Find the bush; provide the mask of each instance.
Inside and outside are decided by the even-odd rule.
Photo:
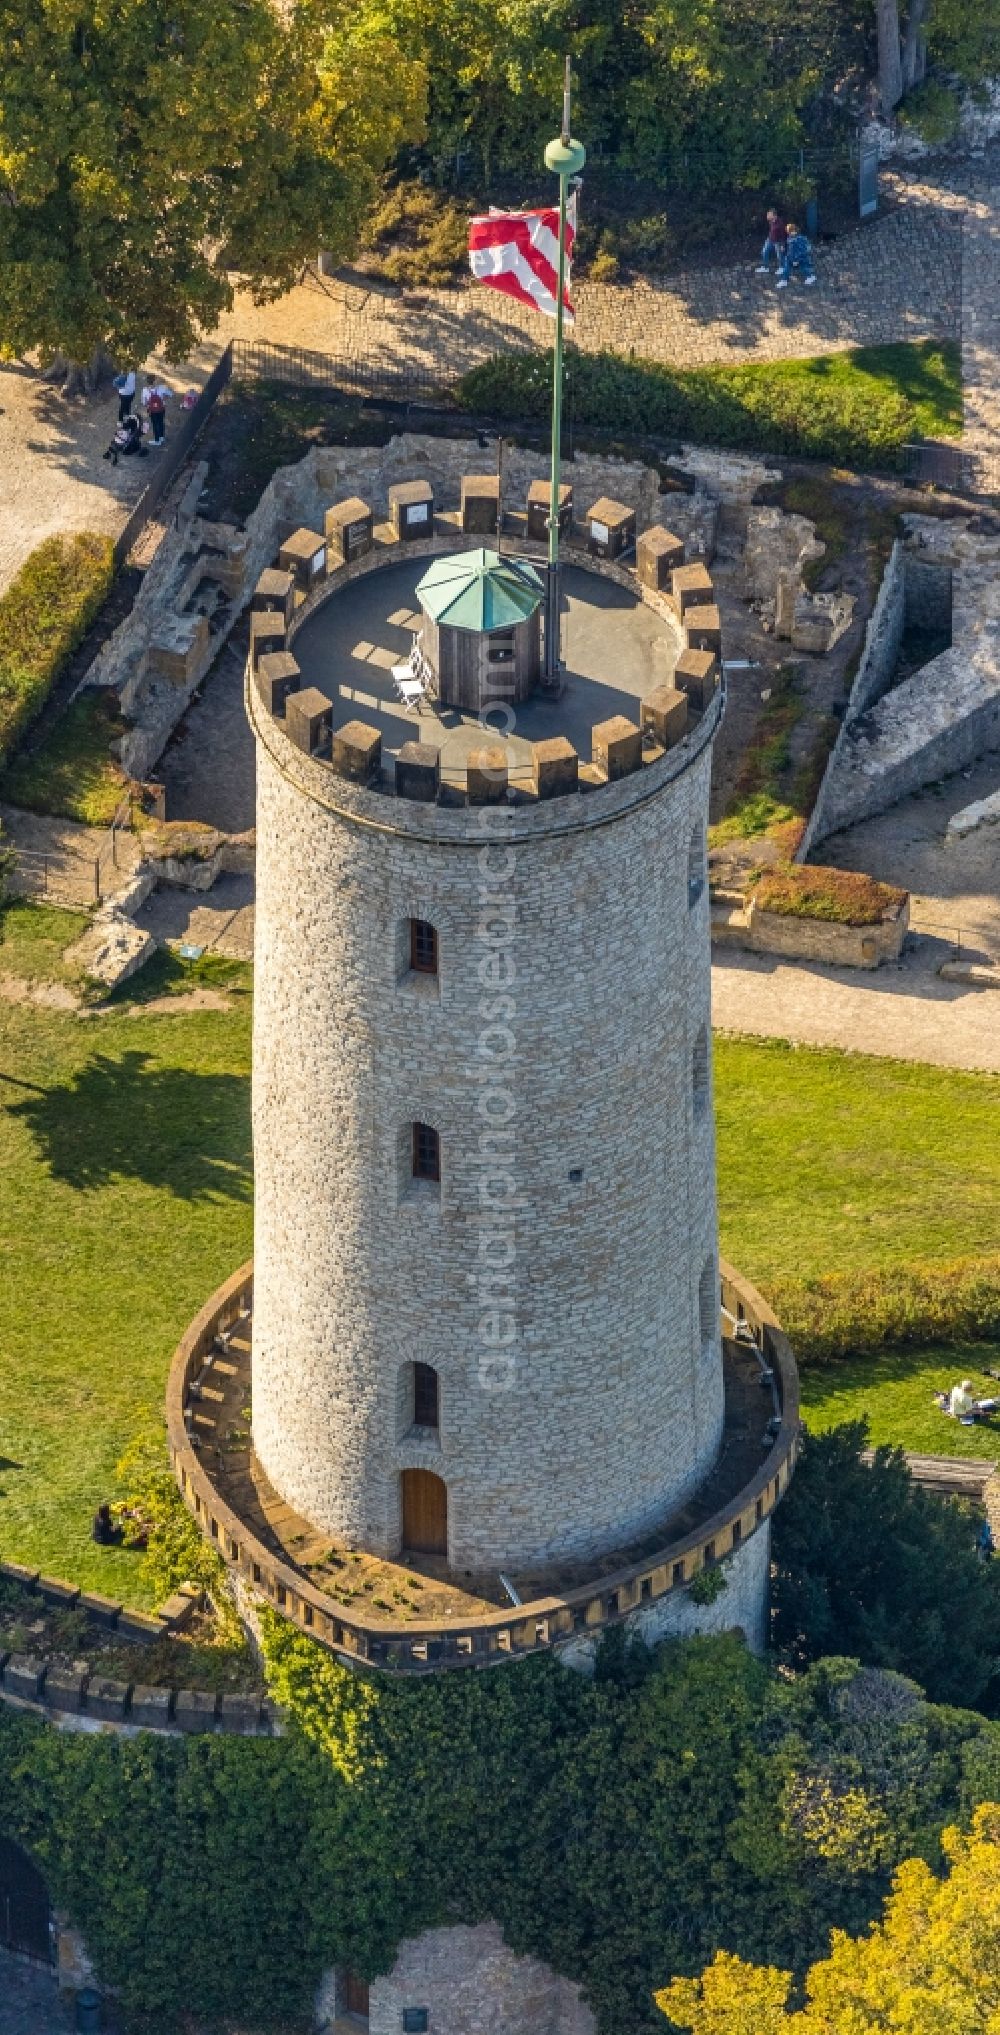
[[[575,424],[638,437],[683,440],[785,455],[800,454],[859,469],[897,465],[901,446],[932,427],[948,433],[960,428],[960,384],[956,349],[929,343],[867,349],[809,360],[686,369],[604,353],[567,352],[566,407]],[[459,406],[505,421],[544,419],[551,399],[551,358],[547,352],[500,355],[468,372],[457,387]]]
[[[876,925],[902,909],[907,893],[895,886],[880,882],[862,872],[847,871],[830,867],[785,863],[763,870],[755,884],[753,895],[757,908],[783,916],[813,919],[855,927]]]
[[[110,591],[113,574],[113,546],[111,540],[89,532],[71,536],[49,538],[30,555],[0,601],[0,762],[5,761],[42,706],[61,671],[90,626]]]
[[[910,128],[930,145],[942,145],[954,140],[958,132],[961,120],[961,100],[958,90],[932,80],[924,83],[909,94],[896,110],[900,125]]]
[[[801,1367],[908,1346],[990,1340],[1000,1335],[1000,1255],[816,1276],[769,1280],[767,1294],[792,1342]]]
[[[401,183],[388,190],[366,224],[365,247],[378,270],[390,280],[404,286],[440,287],[451,284],[465,267],[468,241],[468,220],[464,210],[432,188],[418,183]]]
[[[968,1513],[914,1486],[902,1450],[879,1448],[870,1469],[860,1459],[868,1437],[864,1422],[856,1422],[814,1436],[807,1433],[795,1477],[773,1526],[773,1635],[779,1649],[797,1670],[827,1654],[844,1654],[916,1679],[934,1702],[969,1705],[981,1702],[994,1680],[1000,1655],[1000,1563],[982,1564],[975,1551],[973,1526]]]

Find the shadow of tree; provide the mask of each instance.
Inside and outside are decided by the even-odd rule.
[[[130,1050],[117,1057],[99,1052],[68,1080],[13,1104],[9,1114],[25,1122],[54,1177],[77,1189],[95,1190],[130,1177],[189,1201],[216,1199],[249,1200],[252,1186],[248,1081],[235,1074],[207,1073],[161,1063],[145,1050]]]

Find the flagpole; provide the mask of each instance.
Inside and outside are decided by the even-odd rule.
[[[548,524],[549,544],[546,589],[545,655],[544,684],[556,690],[560,682],[559,519],[564,311],[568,185],[571,178],[580,174],[586,161],[584,146],[570,137],[571,70],[568,55],[565,62],[562,129],[560,137],[547,145],[544,158],[547,167],[559,176],[559,216],[558,271],[553,371],[550,504]]]

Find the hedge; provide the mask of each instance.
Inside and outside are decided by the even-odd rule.
[[[793,1278],[768,1281],[768,1297],[792,1342],[800,1368],[910,1346],[992,1340],[1000,1336],[1000,1259],[1000,1255],[903,1266],[863,1272],[832,1273],[807,1279]]]
[[[955,349],[926,342],[789,361],[682,369],[661,363],[569,349],[566,368],[566,415],[576,426],[636,437],[696,442],[779,455],[814,457],[857,469],[897,466],[902,445],[932,429],[948,434],[956,430],[956,392],[960,387]],[[551,400],[551,355],[545,352],[499,355],[465,374],[456,394],[460,407],[504,421],[545,419]]]
[[[6,761],[45,701],[68,660],[88,630],[110,591],[114,571],[112,539],[92,533],[50,537],[33,551],[0,600],[0,764]]]

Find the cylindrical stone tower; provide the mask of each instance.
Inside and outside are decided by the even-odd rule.
[[[546,1565],[605,1555],[660,1527],[713,1466],[724,1419],[709,1051],[710,959],[705,847],[711,745],[722,702],[718,692],[680,744],[583,791],[515,805],[450,806],[356,783],[296,746],[249,685],[258,774],[254,1126],[256,1187],[253,1361],[253,1445],[267,1477],[298,1514],[347,1545],[390,1556],[408,1547],[445,1554],[452,1573],[542,1577]]]

